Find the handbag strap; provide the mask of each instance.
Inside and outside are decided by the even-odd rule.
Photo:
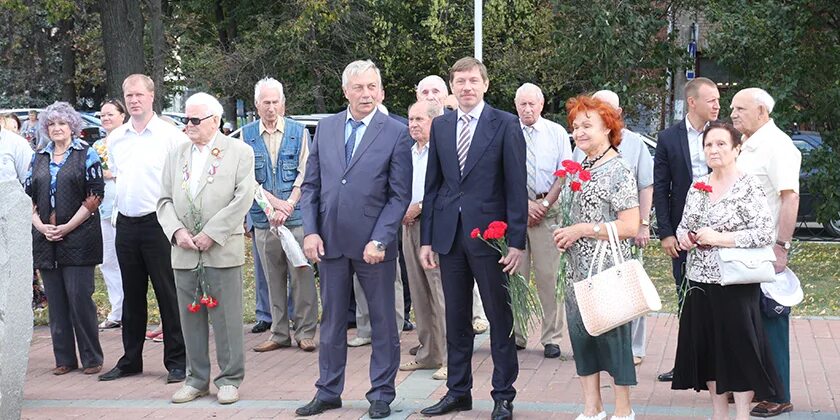
[[[607,240],[597,240],[596,246],[593,255],[593,257],[590,262],[590,266],[588,272],[587,278],[592,278],[593,269],[596,265],[597,260],[598,272],[600,272],[603,268],[603,261],[609,241]]]
[[[607,224],[608,231],[610,234],[610,240],[611,250],[613,255],[613,259],[614,267],[624,263],[623,254],[621,250],[621,242],[615,222],[611,222]]]
[[[593,270],[597,265],[597,269],[596,273],[603,271],[605,257],[609,248],[613,258],[613,265],[616,266],[624,262],[623,256],[620,250],[620,242],[618,238],[617,228],[613,222],[604,223],[606,232],[608,237],[606,240],[598,240],[593,255],[588,272],[587,278],[592,277]]]

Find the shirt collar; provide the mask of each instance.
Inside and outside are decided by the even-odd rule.
[[[368,127],[375,113],[377,112],[378,108],[373,108],[375,109],[361,120],[365,127]],[[345,124],[349,121],[353,119],[352,115],[350,111],[349,106],[347,110]]]
[[[70,143],[69,149],[82,150],[83,146],[81,140],[77,138],[73,138]],[[51,155],[54,151],[55,145],[53,141],[51,141],[39,152]]]
[[[155,112],[152,117],[144,129],[143,132],[148,131],[153,134],[160,128],[160,124],[169,124],[163,121]],[[124,125],[127,125],[127,130],[134,133],[138,135],[142,134],[142,132],[138,132],[135,129],[130,118],[129,121]]]
[[[534,129],[534,131],[538,132],[542,131],[543,127],[543,119],[540,115],[535,123],[530,126]],[[523,130],[527,127],[520,119],[520,125]]]
[[[283,117],[278,117],[278,119],[276,123],[276,128],[275,132],[284,133],[285,125],[285,118]],[[262,119],[260,119],[259,126],[259,131],[260,135],[265,134],[263,133],[269,132],[263,123]]]
[[[762,138],[768,135],[773,131],[778,129],[775,124],[773,119],[771,119],[763,125],[757,130],[750,137],[742,136],[742,148],[753,150],[757,149],[759,147],[759,143],[761,143]]]
[[[688,115],[686,115],[685,120],[686,128],[688,133],[694,132],[697,133],[702,133],[709,124],[709,121],[706,122],[703,127],[700,131],[696,130],[691,123],[688,117]]]
[[[191,147],[192,152],[208,154],[212,149],[215,142],[216,136],[215,134],[212,139],[206,144],[204,150],[202,151],[199,150],[196,144],[192,143]]]
[[[415,142],[411,149],[414,154],[419,156],[427,153],[429,149],[429,144],[428,142],[423,146],[422,151],[419,147],[419,143]]]
[[[468,113],[474,120],[478,120],[485,106],[485,102],[483,100]],[[457,111],[458,121],[462,118],[465,113],[459,107]]]

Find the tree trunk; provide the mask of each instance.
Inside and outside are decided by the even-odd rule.
[[[144,56],[143,39],[144,21],[139,2],[132,0],[99,0],[102,29],[103,51],[104,49],[107,93],[109,97],[118,98],[123,98],[122,83],[128,75],[144,72]]]
[[[161,0],[146,0],[149,10],[148,21],[149,19],[152,50],[153,56],[151,62],[151,75],[156,87],[156,93],[153,107],[156,113],[160,113],[163,108],[163,101],[166,95],[166,90],[164,85],[164,81],[166,58],[166,47],[163,26],[163,17]]]
[[[61,97],[63,101],[68,102],[71,106],[76,107],[77,92],[75,82],[75,61],[76,55],[73,46],[73,35],[74,24],[72,19],[64,19],[59,22],[59,30],[57,36],[60,45],[61,67],[61,78],[62,82]]]

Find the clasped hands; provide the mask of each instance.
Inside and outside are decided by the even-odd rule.
[[[191,235],[189,231],[185,228],[180,228],[175,232],[174,237],[176,245],[184,249],[203,252],[211,248],[216,243],[208,235],[202,232],[196,235]]]
[[[41,231],[45,236],[48,241],[55,242],[63,240],[66,235],[71,231],[66,224],[60,225],[47,224],[43,224],[43,228]]]
[[[289,201],[280,199],[271,194],[266,191],[264,194],[272,207],[274,208],[274,216],[269,219],[269,224],[273,227],[282,226],[294,211],[294,206]]]
[[[325,254],[323,241],[319,234],[312,233],[304,237],[303,244],[303,251],[308,260],[312,261],[314,263],[319,263]],[[367,243],[363,252],[363,260],[369,264],[377,264],[384,261],[385,251],[379,251],[373,241]]]

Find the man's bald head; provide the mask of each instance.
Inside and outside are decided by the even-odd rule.
[[[593,98],[598,99],[608,104],[618,111],[620,115],[622,110],[621,108],[618,95],[614,92],[610,90],[599,90],[592,95]]]

